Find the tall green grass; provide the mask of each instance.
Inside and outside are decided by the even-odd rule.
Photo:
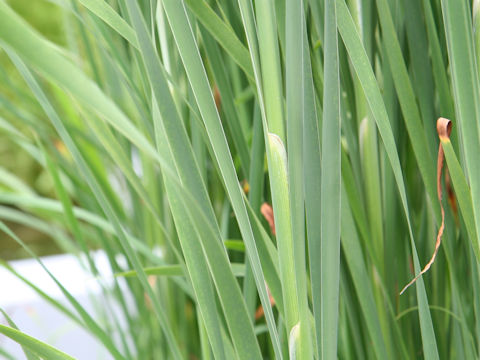
[[[51,0],[53,34],[32,21],[24,7],[20,16],[4,1],[0,1],[0,131],[9,153],[23,154],[20,162],[0,164],[0,230],[41,261],[7,225],[14,223],[45,233],[65,252],[73,253],[123,311],[124,322],[89,312],[54,278],[71,307],[67,308],[13,270],[5,261],[0,263],[67,316],[94,335],[114,359],[391,359],[395,358],[472,359],[480,356],[480,288],[479,284],[480,180],[480,119],[478,3],[465,0],[209,0]],[[430,260],[442,217],[436,191],[438,143],[445,151],[444,188],[445,228],[441,248],[433,267],[400,297],[399,292]],[[71,357],[23,333],[9,318],[9,326],[0,325],[0,332],[21,344],[28,359],[67,359]],[[101,279],[90,251],[101,248],[107,255],[115,279]],[[444,116],[454,123],[451,138],[438,139],[436,120]],[[272,205],[275,223],[274,233],[259,210],[264,202]],[[35,166],[36,174],[28,176],[22,166]],[[108,314],[108,306],[98,311]]]

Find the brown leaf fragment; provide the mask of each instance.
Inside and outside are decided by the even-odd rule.
[[[213,91],[215,104],[218,112],[222,111],[221,110],[221,96],[218,88],[215,84]]]
[[[444,153],[441,142],[439,145],[437,161],[437,195],[441,210],[441,224],[437,234],[435,249],[431,259],[425,266],[421,272],[411,281],[404,287],[400,293],[400,295],[404,293],[407,288],[416,282],[419,277],[429,270],[435,259],[441,244],[441,238],[443,234],[445,223],[445,214],[444,209],[442,203],[442,193],[441,178],[443,166],[444,158]],[[440,140],[449,140],[452,124],[450,120],[441,117],[437,121],[437,132],[439,136]]]
[[[265,202],[266,203],[263,203],[260,210],[262,214],[265,218],[269,224],[271,231],[273,235],[276,235],[275,226],[273,209],[271,205]]]

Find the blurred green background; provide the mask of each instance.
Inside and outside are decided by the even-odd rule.
[[[52,181],[42,168],[21,148],[10,140],[8,135],[0,132],[0,167],[13,173],[40,194],[55,197]],[[0,49],[0,118],[11,124],[18,126],[20,118],[29,118],[31,112],[39,117],[43,117],[44,113],[34,106],[36,101],[26,103],[17,97],[11,89],[16,88],[25,89],[26,95],[30,95],[20,76],[3,51]],[[62,14],[58,7],[53,1],[35,0],[9,0],[9,5],[42,34],[52,41],[60,45],[65,45],[65,35]],[[27,227],[9,222],[5,223],[39,255],[57,254],[60,250],[52,240],[41,233]],[[6,260],[28,257],[15,241],[2,233],[0,237],[0,258]],[[33,138],[33,134],[23,131],[26,136]]]

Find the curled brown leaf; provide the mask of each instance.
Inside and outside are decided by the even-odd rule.
[[[444,158],[444,153],[443,148],[441,142],[439,145],[437,161],[437,195],[441,210],[441,224],[439,229],[437,235],[434,253],[429,261],[418,275],[404,287],[400,293],[400,295],[404,293],[407,288],[416,282],[419,277],[429,270],[435,259],[437,255],[439,248],[441,244],[441,237],[442,237],[445,225],[445,214],[444,209],[442,203],[442,193],[441,178],[443,166]],[[452,125],[451,121],[445,118],[440,117],[437,121],[437,132],[441,141],[449,141]]]

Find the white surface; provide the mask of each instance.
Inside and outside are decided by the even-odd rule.
[[[0,266],[0,307],[5,310],[16,324],[20,330],[61,350],[78,359],[111,359],[100,343],[72,321],[44,300],[32,289],[4,268]],[[97,300],[105,301],[101,292],[101,288],[97,280],[80,266],[78,259],[70,255],[60,255],[41,258],[43,262],[48,269],[90,314],[96,319],[93,305],[89,299],[93,294]],[[19,273],[45,292],[69,308],[73,310],[58,287],[36,260],[30,259],[10,262],[11,266]],[[102,278],[112,281],[113,277],[105,254],[101,252],[94,252],[93,257]],[[24,359],[25,357],[19,345],[0,334],[0,348],[13,355],[15,359]],[[6,320],[0,314],[0,323],[7,324]],[[0,359],[4,359],[1,354]]]

